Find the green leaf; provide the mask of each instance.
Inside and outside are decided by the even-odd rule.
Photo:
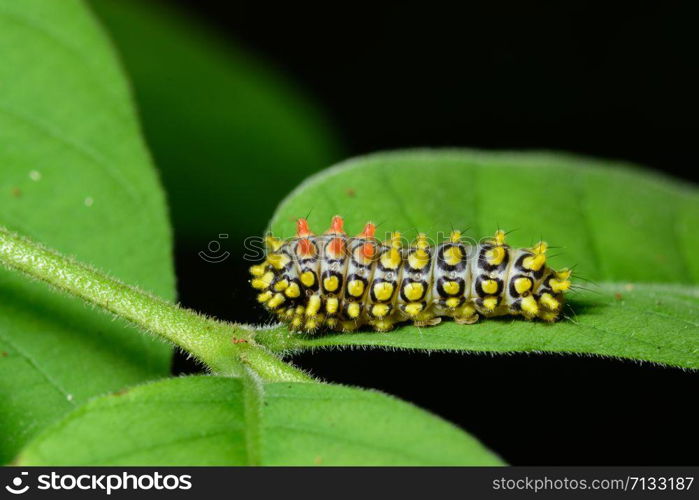
[[[280,74],[212,30],[166,3],[117,0],[99,0],[91,3],[112,35],[133,83],[147,140],[162,174],[171,205],[174,224],[178,238],[208,241],[220,233],[229,233],[229,249],[242,247],[243,238],[261,233],[279,200],[304,178],[338,158],[336,141],[324,119],[311,102]]]
[[[447,422],[397,399],[377,392],[332,385],[304,383],[273,383],[262,385],[250,378],[240,379],[200,376],[166,380],[135,388],[125,393],[108,396],[91,401],[45,431],[22,452],[18,460],[21,465],[306,465],[495,465],[503,463],[474,439]]]
[[[171,240],[164,199],[139,131],[128,89],[106,38],[82,3],[76,1],[0,0],[0,206],[0,223],[81,260],[106,270],[118,278],[145,288],[168,300],[174,299],[174,280],[171,258]],[[0,429],[0,463],[10,460],[27,439],[48,423],[93,396],[169,373],[170,349],[103,315],[99,315],[78,301],[51,292],[47,287],[0,268]]]
[[[542,237],[557,248],[552,266],[576,266],[576,276],[601,282],[599,286],[577,279],[577,283],[589,289],[570,294],[569,319],[552,325],[509,318],[485,321],[468,326],[446,321],[432,328],[401,327],[390,333],[365,332],[311,336],[295,335],[282,328],[259,332],[257,339],[277,351],[336,346],[369,346],[412,349],[513,352],[574,352],[626,358],[699,369],[699,289],[693,286],[699,279],[699,235],[699,196],[696,189],[651,172],[618,163],[550,153],[498,153],[424,150],[377,154],[348,161],[307,180],[281,204],[270,225],[276,235],[287,236],[293,234],[293,220],[314,207],[310,220],[312,228],[320,232],[335,213],[344,215],[350,232],[358,231],[366,219],[380,222],[380,231],[401,230],[412,238],[418,229],[436,238],[454,228],[471,228],[467,235],[477,239],[491,235],[496,228],[518,229],[507,237],[514,246],[528,246]]]

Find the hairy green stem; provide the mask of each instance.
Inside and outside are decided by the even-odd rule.
[[[255,342],[253,329],[240,325],[216,320],[170,303],[154,295],[116,280],[88,266],[66,257],[35,242],[11,232],[0,225],[0,262],[7,267],[48,283],[58,289],[94,304],[130,322],[139,328],[171,342],[207,365],[214,373],[222,375],[241,376],[246,368],[253,369],[263,381],[310,381],[310,377],[283,361]]]

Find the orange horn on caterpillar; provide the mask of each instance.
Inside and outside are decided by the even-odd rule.
[[[375,236],[376,226],[375,224],[371,222],[367,222],[364,227],[362,231],[356,236],[359,238],[374,238]]]
[[[326,234],[345,234],[344,229],[344,219],[340,216],[337,215],[332,218],[330,227]]]
[[[296,236],[300,238],[303,237],[313,236],[313,233],[310,231],[307,219],[303,218],[299,218],[296,222],[296,227],[297,229]]]

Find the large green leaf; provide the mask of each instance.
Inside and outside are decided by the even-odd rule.
[[[313,207],[311,226],[321,231],[335,213],[344,214],[350,231],[358,231],[366,219],[381,222],[381,231],[400,230],[412,236],[418,229],[436,238],[439,231],[470,227],[468,235],[477,239],[491,234],[497,228],[518,229],[508,236],[509,243],[526,247],[541,237],[559,247],[552,261],[554,266],[576,266],[577,277],[601,281],[600,286],[577,279],[587,290],[572,293],[566,320],[553,325],[509,319],[488,320],[470,327],[447,322],[432,328],[401,327],[390,333],[359,333],[310,336],[292,335],[284,327],[261,332],[258,338],[277,350],[347,345],[479,351],[549,351],[587,353],[650,361],[689,368],[699,368],[699,290],[693,286],[699,279],[699,235],[699,196],[695,188],[631,166],[564,155],[541,153],[491,153],[467,151],[411,151],[373,155],[349,161],[309,179],[283,201],[270,224],[274,233],[288,237],[293,231],[293,220]]]
[[[177,237],[207,241],[221,233],[230,234],[228,244],[231,249],[241,247],[244,237],[260,233],[281,197],[302,179],[338,158],[334,138],[316,108],[280,74],[251,57],[227,40],[166,3],[128,0],[94,0],[91,4],[105,24],[115,41],[133,83],[147,139],[162,174],[171,205]]]
[[[107,41],[83,4],[70,0],[0,0],[0,224],[4,225],[168,299],[174,299],[174,281],[171,260],[171,239],[162,192],[141,139],[128,89]],[[0,462],[7,462],[34,432],[91,396],[164,375],[169,371],[170,349],[73,300],[50,292],[45,286],[0,269]]]
[[[392,397],[377,392],[332,385],[305,383],[273,383],[262,386],[248,379],[237,379],[200,376],[166,380],[135,388],[126,393],[103,397],[90,402],[45,431],[20,454],[19,463],[23,465],[306,465],[496,465],[502,462],[473,438],[443,420]]]

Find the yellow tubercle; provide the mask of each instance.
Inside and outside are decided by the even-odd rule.
[[[323,286],[326,290],[330,292],[336,292],[339,286],[339,281],[337,277],[337,276],[332,275],[327,277],[323,280]]]
[[[312,331],[318,328],[323,325],[324,320],[324,316],[322,314],[312,317],[307,317],[304,327],[307,331]]]
[[[491,279],[489,280],[485,280],[481,282],[481,287],[483,291],[487,294],[495,294],[498,290],[498,285],[497,281]]]
[[[274,274],[270,271],[266,273],[261,277],[253,279],[250,283],[253,288],[262,290],[263,289],[267,289],[270,285],[274,279]]]
[[[255,277],[262,277],[265,271],[265,266],[263,265],[254,265],[249,268],[249,270],[250,274]]]
[[[361,310],[360,306],[357,302],[353,302],[348,305],[347,310],[347,316],[352,319],[355,319],[359,317]]]
[[[307,317],[316,315],[320,309],[321,303],[321,299],[319,295],[314,294],[309,297],[308,302],[305,313]]]
[[[429,255],[424,249],[419,249],[409,254],[408,258],[408,262],[411,268],[419,270],[427,266],[429,262]]]
[[[258,302],[262,303],[266,302],[272,298],[273,294],[270,290],[258,294],[257,298]]]
[[[560,307],[560,302],[553,297],[550,293],[543,293],[540,298],[539,301],[541,305],[549,310],[553,311],[557,311]]]
[[[297,283],[293,282],[285,289],[284,293],[287,297],[292,298],[297,298],[301,295],[301,291],[299,286]]]
[[[394,284],[387,282],[376,283],[373,287],[373,291],[374,295],[378,301],[385,301],[390,299],[393,293],[394,289]]]
[[[494,311],[497,306],[498,302],[498,301],[497,297],[491,297],[493,296],[489,297],[486,297],[483,301],[483,308],[490,312]]]
[[[353,280],[348,283],[347,292],[352,296],[357,298],[361,297],[364,293],[365,286],[363,281],[359,280]]]
[[[461,231],[455,230],[453,230],[450,235],[450,242],[455,243],[456,243],[460,242],[462,235]]]
[[[402,236],[400,232],[392,232],[390,238],[389,245],[394,249],[398,249],[398,250],[402,248]]]
[[[558,271],[554,271],[555,278],[550,280],[550,285],[554,293],[561,293],[566,291],[570,289],[571,285],[570,279],[572,275],[572,269],[564,268]]]
[[[326,312],[328,315],[332,315],[336,313],[338,309],[339,303],[339,302],[338,298],[334,297],[330,297],[326,299]]]
[[[539,312],[539,308],[535,298],[531,295],[528,296],[521,299],[521,306],[522,310],[526,316],[530,316],[531,317],[536,316]]]
[[[458,282],[454,281],[448,281],[443,283],[442,287],[444,291],[447,295],[454,295],[458,293],[460,288],[460,286]]]
[[[384,304],[375,304],[372,308],[371,313],[372,311],[372,315],[378,318],[382,318],[386,316],[388,313],[390,309],[388,305]]]
[[[532,281],[527,278],[517,278],[514,282],[515,289],[520,295],[530,290],[532,286]]]
[[[273,267],[278,270],[283,269],[290,261],[289,257],[282,253],[273,253],[267,256],[267,262]]]
[[[411,317],[415,317],[422,311],[423,307],[424,306],[420,303],[414,302],[406,305],[404,309],[407,314]]]
[[[285,301],[285,297],[280,293],[277,293],[267,302],[267,306],[271,309],[275,309],[279,306]]]
[[[460,299],[456,297],[448,298],[445,302],[446,306],[452,309],[457,308],[460,302]]]
[[[284,291],[289,285],[289,284],[288,280],[284,279],[283,279],[276,282],[273,287],[274,290],[280,292]]]
[[[555,322],[558,318],[558,312],[554,311],[545,310],[541,310],[538,317],[545,321],[550,322]]]
[[[550,286],[554,293],[561,293],[570,289],[571,284],[571,280],[565,280],[552,279],[550,282]]]
[[[544,241],[540,241],[533,247],[532,248],[532,252],[537,255],[545,254],[548,248],[548,244]]]
[[[506,234],[503,230],[497,230],[493,239],[496,245],[501,246],[505,244]]]
[[[506,252],[505,248],[502,246],[496,246],[487,251],[485,256],[488,264],[496,266],[501,264],[505,258]]]
[[[397,269],[400,265],[402,260],[400,251],[396,248],[391,248],[391,249],[383,253],[380,258],[382,266],[387,269]]]
[[[406,284],[403,289],[403,291],[408,300],[415,301],[421,299],[424,294],[424,287],[422,283],[416,282],[412,282]]]
[[[265,243],[267,248],[269,252],[275,252],[280,249],[284,241],[279,238],[275,237],[271,235],[267,235],[265,238]]]
[[[392,330],[394,326],[394,322],[389,319],[381,319],[379,320],[375,320],[371,322],[371,326],[372,325],[376,331],[382,332],[386,332]]]
[[[531,255],[523,260],[522,264],[524,268],[533,271],[538,271],[545,265],[546,261],[546,256],[542,253]]]
[[[425,250],[429,249],[430,245],[426,234],[424,233],[419,233],[416,238],[415,243],[415,247],[421,250]]]
[[[444,251],[444,258],[447,265],[453,266],[458,264],[462,261],[463,257],[463,253],[460,247],[456,246],[453,246]]]
[[[303,285],[308,288],[312,287],[315,283],[316,277],[314,272],[310,271],[306,271],[301,274],[300,278]]]
[[[556,278],[560,280],[569,280],[572,274],[572,270],[568,269],[569,268],[565,268],[558,271],[556,271],[555,274]]]

